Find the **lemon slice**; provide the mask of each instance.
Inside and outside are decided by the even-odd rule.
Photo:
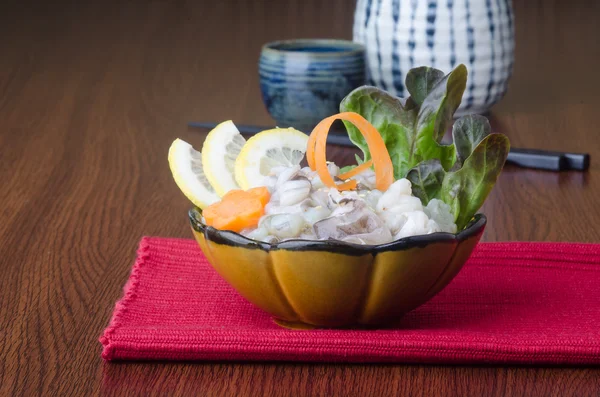
[[[180,139],[176,139],[172,144],[169,150],[168,161],[174,179],[179,188],[190,201],[201,209],[206,207],[211,204],[220,200],[220,198],[210,184],[205,175],[202,165],[202,155],[186,142]]]
[[[222,197],[230,190],[239,188],[234,176],[235,161],[246,141],[232,121],[226,121],[216,126],[206,137],[202,150],[202,164],[206,177],[218,195]]]
[[[239,154],[235,163],[235,177],[238,184],[244,190],[263,185],[265,176],[267,176],[273,167],[280,166],[292,167],[299,164],[304,156],[307,147],[308,139],[307,135],[293,128],[278,128],[267,130],[259,133],[248,140]]]

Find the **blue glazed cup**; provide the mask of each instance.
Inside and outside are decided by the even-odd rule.
[[[315,39],[294,40],[273,42],[263,45],[259,61],[259,69],[260,83],[263,101],[268,111],[279,127],[293,127],[307,133],[311,132],[315,125],[325,117],[338,113],[341,100],[354,89],[366,83],[365,48],[360,44],[343,40]]]

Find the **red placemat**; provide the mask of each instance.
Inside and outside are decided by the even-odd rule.
[[[281,328],[273,323],[270,316],[243,299],[207,263],[195,241],[147,237],[141,241],[137,259],[122,298],[116,305],[112,320],[100,339],[103,346],[102,358],[108,360],[271,360],[333,362],[494,363],[543,364],[600,364],[600,245],[553,243],[481,243],[464,268],[448,287],[426,304],[406,315],[394,329],[374,330],[327,330],[293,331]]]

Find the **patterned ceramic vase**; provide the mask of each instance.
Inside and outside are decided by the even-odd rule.
[[[514,28],[512,4],[511,0],[357,0],[353,33],[354,41],[365,44],[367,51],[367,67],[369,83],[402,97],[408,96],[404,84],[406,73],[413,67],[430,65],[447,73],[460,63],[466,64],[469,73],[466,91],[457,115],[472,113],[484,113],[505,94],[512,71],[514,56]]]

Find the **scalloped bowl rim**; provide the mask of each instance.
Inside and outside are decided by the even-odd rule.
[[[388,243],[377,245],[360,245],[337,240],[320,240],[292,239],[273,244],[253,240],[238,233],[227,230],[219,230],[211,226],[206,226],[200,219],[201,211],[198,207],[188,210],[189,220],[194,230],[204,234],[210,240],[216,243],[238,246],[251,249],[260,249],[267,252],[277,250],[308,251],[320,251],[339,252],[351,255],[362,255],[370,253],[405,250],[417,247],[423,247],[434,243],[456,241],[462,241],[480,232],[485,226],[487,222],[486,216],[481,213],[476,214],[466,227],[457,233],[438,232],[425,235],[409,236]]]

